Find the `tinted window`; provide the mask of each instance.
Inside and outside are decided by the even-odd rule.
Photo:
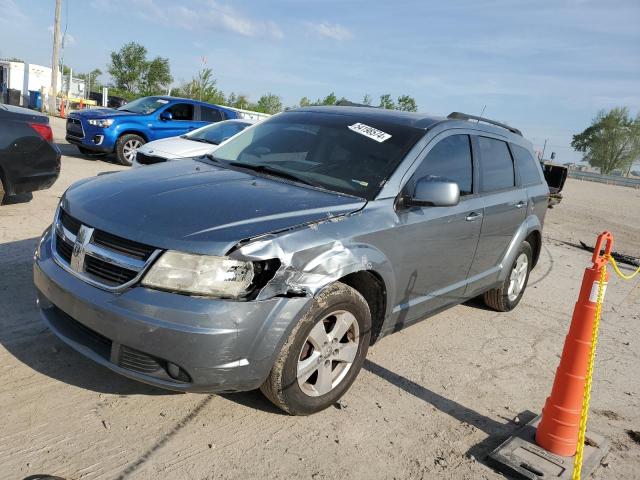
[[[536,161],[528,150],[517,145],[511,145],[511,146],[514,157],[516,171],[522,185],[531,185],[541,183],[541,178],[540,174],[541,170],[540,163]]]
[[[168,108],[167,111],[171,112],[174,120],[193,120],[193,113],[194,109],[192,104],[181,103],[177,103]]]
[[[231,137],[250,125],[249,123],[230,121],[225,121],[201,128],[187,135],[187,138],[194,140],[206,142],[217,145]]]
[[[506,142],[486,137],[478,137],[480,160],[480,179],[481,189],[485,192],[509,188],[514,186],[514,173],[513,162]]]
[[[460,189],[462,195],[472,193],[472,181],[473,175],[471,150],[469,136],[467,135],[451,135],[438,142],[429,152],[424,160],[412,178],[411,188],[416,180],[425,176],[435,176],[450,181],[456,182]]]
[[[216,109],[202,106],[201,109],[201,121],[215,123],[213,122],[218,122],[224,119],[221,111]]]
[[[393,172],[409,150],[424,134],[424,130],[385,121],[371,115],[363,117],[358,115],[302,112],[286,112],[278,115],[242,132],[217,149],[213,155],[223,161],[239,163],[254,166],[264,165],[281,171],[323,188],[364,198],[373,199],[387,179]]]

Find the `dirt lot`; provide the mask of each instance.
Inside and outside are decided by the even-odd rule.
[[[77,156],[73,148],[64,144],[63,173],[52,189],[34,194],[33,201],[0,207],[0,412],[0,479],[20,479],[36,473],[50,473],[73,479],[139,478],[143,479],[274,478],[336,479],[355,478],[396,479],[420,478],[491,479],[503,478],[485,465],[485,455],[518,428],[514,418],[526,411],[539,412],[550,388],[588,254],[559,242],[582,240],[594,242],[595,233],[610,227],[626,253],[640,255],[640,190],[569,181],[564,202],[548,213],[545,245],[539,266],[533,271],[524,301],[513,313],[499,314],[474,305],[461,305],[387,338],[371,349],[364,371],[340,404],[308,419],[282,415],[256,392],[223,396],[169,393],[127,380],[77,354],[48,332],[38,317],[31,277],[32,253],[40,233],[50,223],[58,197],[76,179],[122,168],[106,162]],[[607,294],[592,399],[591,428],[605,434],[612,444],[612,451],[594,476],[599,479],[631,479],[640,476],[640,447],[625,431],[640,429],[640,282],[626,283],[612,278]],[[63,139],[62,123],[55,122],[57,139]]]

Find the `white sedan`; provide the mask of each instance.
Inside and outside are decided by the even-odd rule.
[[[183,158],[199,156],[212,152],[223,142],[255,123],[255,121],[246,119],[233,119],[219,122],[205,126],[184,135],[157,140],[145,144],[137,150],[132,166],[137,167]]]

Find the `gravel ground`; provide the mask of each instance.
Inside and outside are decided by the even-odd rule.
[[[526,419],[528,411],[539,413],[549,392],[588,254],[564,244],[582,239],[593,244],[596,233],[608,227],[615,233],[620,251],[640,256],[640,190],[569,180],[563,203],[548,212],[543,252],[523,300],[517,310],[503,315],[472,304],[458,306],[380,341],[370,352],[364,370],[339,405],[308,418],[290,417],[276,410],[256,392],[231,395],[174,394],[130,381],[82,357],[49,333],[38,318],[31,276],[32,253],[38,237],[51,220],[58,197],[74,180],[122,168],[106,161],[77,156],[73,148],[61,142],[64,153],[61,177],[50,190],[35,193],[32,201],[0,207],[0,408],[0,479],[19,479],[37,473],[49,473],[72,479],[203,479],[207,478],[402,479],[417,478],[494,479],[503,478],[487,466],[485,456],[518,428],[516,417]],[[612,443],[611,452],[593,477],[600,479],[637,479],[640,471],[640,447],[626,431],[640,431],[640,281],[624,283],[612,277],[607,294],[592,399],[590,428],[604,434]],[[63,139],[63,123],[54,119],[56,138]]]

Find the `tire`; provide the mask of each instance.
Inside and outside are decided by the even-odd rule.
[[[4,204],[5,200],[5,190],[2,179],[0,177],[0,206]]]
[[[495,289],[490,290],[484,293],[484,303],[489,307],[497,311],[506,312],[513,310],[519,303],[526,289],[532,264],[532,250],[530,244],[524,240],[519,248],[514,261],[510,267],[508,276],[500,287]],[[527,262],[523,266],[523,262]]]
[[[146,143],[143,137],[133,134],[125,134],[118,138],[116,145],[116,156],[119,163],[126,166],[131,166],[133,161],[133,152]]]
[[[323,410],[337,402],[350,387],[358,374],[366,357],[371,335],[371,316],[367,302],[357,290],[336,281],[317,295],[308,311],[293,329],[282,348],[267,379],[260,388],[264,395],[279,408],[292,415],[307,415]],[[305,372],[298,378],[298,370]],[[347,332],[336,340],[343,330]]]

